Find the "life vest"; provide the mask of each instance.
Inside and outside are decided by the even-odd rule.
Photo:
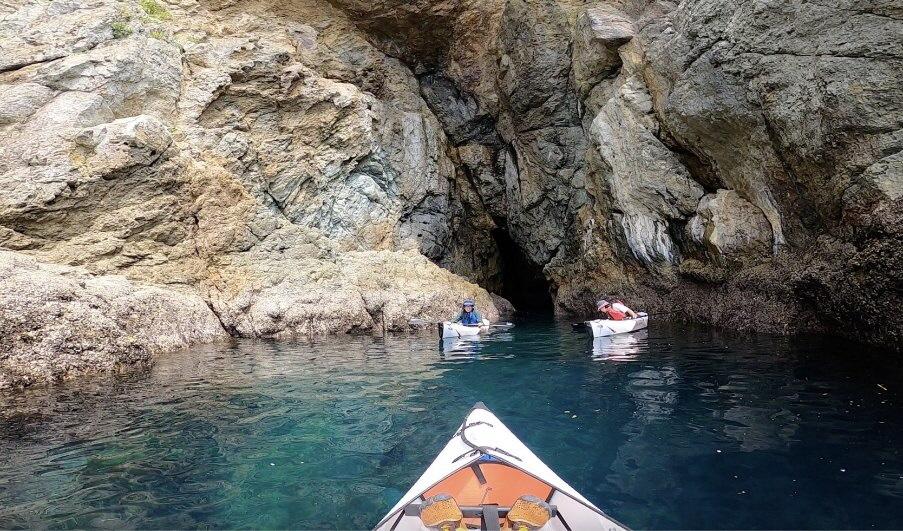
[[[611,307],[609,307],[602,311],[606,314],[608,319],[618,321],[626,319],[626,314],[622,312]]]
[[[463,312],[463,310],[456,321],[460,323],[466,325],[476,325],[481,323],[481,318],[479,314],[475,310],[471,312]]]

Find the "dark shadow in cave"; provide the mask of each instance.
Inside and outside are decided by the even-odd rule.
[[[554,305],[550,290],[550,286],[543,274],[541,268],[530,260],[504,229],[496,229],[491,232],[500,253],[500,264],[501,288],[498,294],[510,301],[518,312],[534,314],[550,314],[554,312]]]

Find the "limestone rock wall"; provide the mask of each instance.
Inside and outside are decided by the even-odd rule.
[[[484,258],[470,269],[491,278],[493,254],[458,226],[472,188],[461,174],[445,131],[420,94],[418,79],[408,66],[374,47],[344,13],[323,2],[199,2],[65,0],[6,2],[0,12],[0,246],[50,263],[78,266],[95,275],[117,275],[200,296],[216,314],[227,332],[241,336],[291,338],[339,332],[380,333],[408,328],[408,319],[450,317],[464,297],[476,297],[487,317],[496,318],[499,310],[486,290],[435,265],[451,256]],[[57,346],[26,341],[51,363]],[[123,357],[100,349],[92,359]],[[166,348],[143,347],[138,358]]]

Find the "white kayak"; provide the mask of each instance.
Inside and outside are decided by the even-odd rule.
[[[644,312],[638,312],[638,317],[634,319],[617,320],[599,319],[585,322],[591,330],[594,337],[603,337],[632,332],[647,328],[648,324],[648,315]]]
[[[414,485],[375,527],[376,531],[404,531],[438,529],[482,529],[486,530],[513,529],[540,529],[548,531],[591,530],[618,530],[627,528],[608,516],[560,478],[519,440],[500,420],[481,403],[477,403],[448,443]]]
[[[476,336],[487,333],[491,330],[490,322],[484,318],[482,325],[464,325],[447,321],[438,324],[440,338],[445,339],[450,338]]]

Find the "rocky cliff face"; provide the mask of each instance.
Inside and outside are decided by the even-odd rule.
[[[900,2],[687,1],[465,0],[114,1],[19,1],[0,6],[0,247],[46,262],[80,267],[93,276],[120,275],[203,300],[230,334],[287,338],[323,333],[403,329],[409,317],[446,315],[462,296],[474,295],[491,317],[498,311],[486,288],[522,302],[546,298],[562,313],[587,311],[598,293],[619,292],[652,309],[694,306],[696,318],[733,326],[786,332],[835,328],[843,316],[845,335],[900,345],[900,243],[903,49]]]
[[[7,3],[0,29],[0,246],[47,262],[79,267],[99,282],[118,274],[205,301],[226,332],[241,336],[291,338],[338,332],[377,332],[406,329],[409,317],[447,317],[465,296],[475,296],[487,317],[498,317],[497,305],[485,290],[431,263],[455,254],[485,260],[471,268],[491,274],[493,257],[454,225],[464,208],[445,132],[420,95],[417,79],[408,67],[373,47],[342,12],[316,1],[278,6],[262,3],[169,4],[152,1],[64,1]],[[42,296],[11,280],[2,286],[8,301]],[[55,347],[32,341],[36,355],[65,364]],[[18,354],[2,353],[0,364],[22,366],[24,345]],[[19,308],[11,303],[4,308],[0,321],[13,323]],[[40,321],[30,330],[37,335],[51,334],[51,324]],[[71,349],[71,356],[96,359],[88,347]],[[172,319],[193,319],[195,314],[174,309]]]
[[[900,296],[903,117],[903,5],[898,1],[863,3],[611,0],[603,1],[508,0],[503,2],[359,2],[336,1],[379,47],[421,70],[421,91],[447,131],[481,131],[454,141],[469,154],[483,150],[482,164],[463,164],[492,222],[506,232],[547,280],[557,311],[584,313],[598,293],[621,292],[654,309],[679,309],[696,319],[737,328],[781,332],[822,330],[898,347],[903,333]],[[423,34],[410,20],[429,20],[444,27]],[[447,99],[434,99],[436,80],[442,80]],[[415,9],[423,18],[399,15]],[[482,132],[492,122],[496,135]]]

